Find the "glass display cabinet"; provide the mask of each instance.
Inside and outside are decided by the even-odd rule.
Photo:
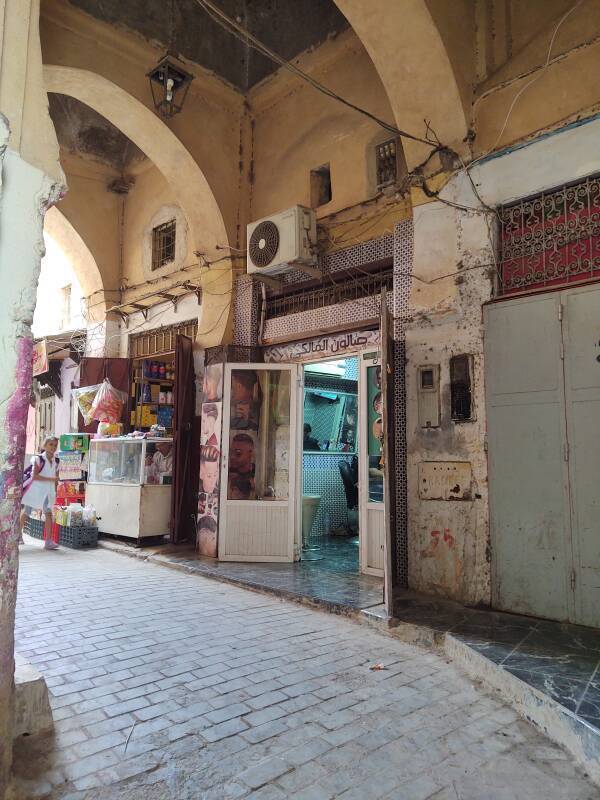
[[[90,445],[86,502],[95,507],[97,513],[99,532],[135,539],[167,535],[170,529],[172,476],[172,452],[173,442],[171,438],[137,439],[119,437],[91,440]]]

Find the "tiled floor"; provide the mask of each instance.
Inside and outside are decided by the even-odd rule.
[[[540,690],[596,728],[600,729],[600,631],[582,627],[491,611],[466,609],[456,604],[416,595],[409,592],[398,595],[395,605],[395,615],[399,620],[427,626],[437,631],[449,632],[475,650],[520,679]]]
[[[29,544],[20,551],[17,647],[46,675],[55,717],[55,737],[18,739],[16,766],[22,797],[55,800],[313,800],[525,800],[598,800],[598,791],[566,753],[525,722],[497,696],[476,685],[441,654],[414,647],[341,617],[100,549],[88,552],[44,550]],[[384,670],[369,669],[379,661]]]
[[[150,552],[201,575],[215,577],[252,588],[266,589],[291,599],[308,598],[332,610],[343,611],[359,610],[382,603],[383,581],[378,577],[358,574],[358,540],[333,537],[323,541],[319,550],[308,553],[306,559],[296,563],[260,563],[222,562],[198,556],[193,550],[168,547],[144,549],[143,553]],[[128,547],[108,540],[103,543],[110,547]]]

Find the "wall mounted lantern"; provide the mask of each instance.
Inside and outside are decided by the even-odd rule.
[[[179,60],[168,52],[148,74],[155,109],[165,118],[170,118],[181,111],[193,76],[183,69]]]

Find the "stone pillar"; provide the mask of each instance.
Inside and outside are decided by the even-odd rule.
[[[0,544],[0,799],[5,797],[10,777],[14,716],[14,622],[18,565],[17,522],[19,513],[27,418],[32,378],[32,347],[31,326],[43,247],[43,220],[46,209],[59,198],[64,189],[64,176],[58,162],[58,144],[48,112],[47,96],[43,86],[39,25],[39,0],[0,0]]]

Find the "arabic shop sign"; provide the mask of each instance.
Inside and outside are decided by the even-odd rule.
[[[330,356],[359,351],[371,347],[379,347],[380,335],[378,330],[355,332],[325,336],[300,342],[270,346],[264,349],[264,362],[276,362],[301,361],[324,355]]]

